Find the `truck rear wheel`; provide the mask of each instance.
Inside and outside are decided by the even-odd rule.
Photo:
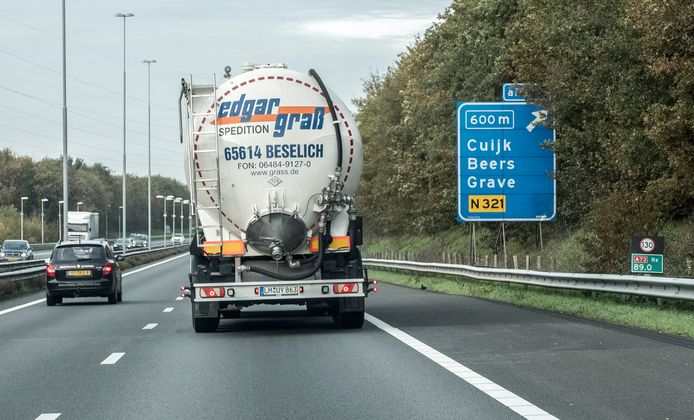
[[[360,312],[339,312],[332,316],[339,329],[357,329],[362,328],[364,321],[364,312],[362,311]]]
[[[196,333],[203,333],[214,332],[218,328],[220,320],[219,317],[215,318],[197,318],[193,317],[193,327]]]

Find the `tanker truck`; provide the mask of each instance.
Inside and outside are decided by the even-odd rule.
[[[358,216],[354,197],[362,170],[362,144],[356,122],[345,104],[327,88],[315,70],[305,73],[289,70],[284,64],[266,65],[245,64],[241,73],[232,77],[230,66],[225,67],[224,80],[218,83],[214,74],[207,83],[195,83],[192,77],[183,80],[179,102],[181,142],[185,145],[185,168],[194,218],[195,235],[190,245],[190,282],[180,288],[191,301],[193,329],[197,332],[215,332],[222,318],[239,318],[243,309],[260,304],[306,305],[307,314],[331,316],[340,328],[361,328],[364,320],[364,298],[377,289],[362,264],[360,249],[363,240],[362,218]]]

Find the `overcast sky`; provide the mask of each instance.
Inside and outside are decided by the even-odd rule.
[[[238,74],[242,63],[248,61],[257,63],[286,62],[289,68],[304,72],[314,67],[326,83],[346,102],[362,95],[362,82],[370,73],[385,70],[412,41],[435,21],[450,0],[413,0],[374,2],[365,0],[339,1],[237,1],[123,0],[116,2],[85,0],[66,0],[67,26],[69,155],[91,162],[101,161],[119,175],[122,171],[122,91],[123,21],[113,13],[132,12],[136,16],[127,19],[127,173],[147,175],[147,71],[142,59],[157,59],[152,68],[152,172],[183,180],[182,148],[178,141],[178,114],[176,109],[181,77],[193,75],[194,81],[211,82],[212,73],[222,74],[224,65],[231,65],[233,74]],[[59,157],[62,152],[61,0],[23,0],[3,3],[0,13],[0,148],[9,147],[18,154],[41,158],[46,156]]]

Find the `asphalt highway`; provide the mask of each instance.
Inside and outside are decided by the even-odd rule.
[[[561,419],[686,419],[694,417],[694,342],[472,298],[451,296],[387,285],[367,300],[368,321],[362,330],[337,330],[329,317],[307,317],[299,307],[264,306],[243,313],[241,319],[222,320],[218,333],[196,334],[192,331],[189,300],[176,300],[179,285],[186,283],[187,257],[182,257],[131,271],[124,279],[124,303],[109,306],[104,299],[66,299],[64,305],[46,307],[42,291],[0,303],[0,418],[16,419],[247,418],[346,418]]]

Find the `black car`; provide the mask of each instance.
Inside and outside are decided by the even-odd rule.
[[[29,260],[34,260],[33,251],[26,240],[5,240],[0,249],[0,262],[22,261]]]
[[[57,303],[62,303],[63,297],[107,297],[110,305],[122,301],[122,280],[121,271],[118,261],[122,260],[122,256],[114,256],[107,242],[95,241],[84,241],[80,242],[68,242],[57,245],[54,249],[46,267],[46,301],[48,306],[53,306]]]

